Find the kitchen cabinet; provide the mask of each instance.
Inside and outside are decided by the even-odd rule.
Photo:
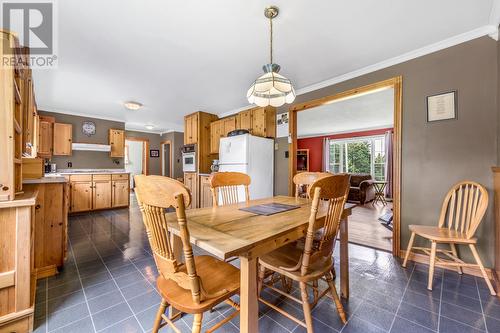
[[[197,173],[188,172],[184,172],[184,185],[190,190],[191,194],[191,204],[187,207],[185,208],[197,208],[198,206],[198,199],[197,201],[198,194],[197,177]]]
[[[93,194],[92,198],[93,200],[93,204],[92,209],[104,209],[112,207],[112,186],[111,175],[93,175]]]
[[[242,129],[247,130],[251,133],[252,133],[252,111],[250,110],[245,110],[247,111],[243,111],[239,112],[238,117],[239,115],[239,120],[238,129]]]
[[[212,207],[213,203],[212,190],[211,192],[210,176],[208,175],[200,175],[199,178],[199,186],[200,190],[199,201],[199,208]]]
[[[26,102],[23,104],[23,152],[28,156],[32,157],[36,157],[36,143],[35,136],[37,132],[35,119],[37,116],[37,112],[35,104],[34,94],[33,83],[31,76],[30,76],[24,80],[25,94],[22,100]]]
[[[195,114],[189,115],[185,117],[185,125],[184,140],[184,144],[196,144],[198,141],[198,115],[196,112]]]
[[[223,137],[227,137],[228,133],[232,131],[236,130],[236,117],[234,116],[226,118],[220,121],[224,122],[223,123],[223,133],[222,131]]]
[[[124,157],[125,155],[125,132],[124,130],[114,129],[109,129],[109,145],[111,146],[110,157]]]
[[[125,207],[129,205],[130,192],[129,185],[129,180],[127,179],[125,180],[113,180],[112,183],[112,207]]]
[[[49,158],[52,156],[53,148],[53,125],[55,122],[55,118],[46,116],[39,116],[39,120],[38,122],[39,126],[38,137],[38,156],[44,158]]]
[[[69,177],[71,189],[71,198],[70,213],[78,212],[129,206],[130,185],[129,184],[129,175],[125,173],[121,174],[99,174],[71,175]]]
[[[80,180],[75,181],[72,178],[71,182],[71,205],[70,212],[77,212],[88,211],[92,210],[93,198],[93,184],[91,180],[85,181],[78,181]],[[70,179],[73,177],[72,175]]]
[[[256,108],[251,110],[252,116],[252,135],[270,138],[274,138],[276,135],[276,111],[274,107],[264,107],[262,108]]]
[[[54,123],[53,126],[53,155],[64,156],[70,156],[72,153],[72,124]]]
[[[38,192],[36,199],[35,210],[34,243],[34,264],[37,274],[37,278],[43,278],[57,274],[59,267],[63,266],[67,248],[66,244],[67,240],[68,188],[68,183],[43,183],[39,184],[24,184],[25,190],[31,190]]]
[[[217,154],[219,151],[219,143],[220,139],[222,136],[222,129],[223,125],[221,121],[215,121],[210,124],[210,152],[213,154]]]

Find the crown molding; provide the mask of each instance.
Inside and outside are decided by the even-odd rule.
[[[493,0],[489,20],[489,24],[494,27],[496,27],[495,31],[489,34],[490,37],[497,41],[499,40],[499,34],[498,27],[500,23],[500,0]]]
[[[478,28],[440,41],[423,47],[403,54],[362,68],[345,74],[322,81],[296,90],[296,95],[300,95],[317,90],[364,75],[408,61],[414,59],[454,46],[474,39],[488,35],[493,35],[498,34],[498,24],[486,25]],[[221,118],[232,115],[246,109],[253,107],[251,104],[243,107],[218,114]],[[500,21],[500,5],[498,0],[495,0],[492,10],[492,14],[490,17],[490,24],[493,16],[493,8],[498,12],[498,18]]]

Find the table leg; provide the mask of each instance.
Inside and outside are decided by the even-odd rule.
[[[175,257],[178,262],[179,263],[183,262],[183,247],[181,238],[173,234],[171,234],[170,238],[172,246],[172,249],[174,253]],[[180,312],[180,311],[170,306],[169,309],[169,317],[172,318]]]
[[[257,286],[257,259],[249,259],[245,257],[240,257],[240,333],[258,333],[258,309]]]
[[[341,220],[340,227],[340,281],[341,297],[348,299],[349,297],[349,266],[348,243],[348,219],[346,218]]]

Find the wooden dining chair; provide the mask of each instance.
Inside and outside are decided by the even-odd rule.
[[[244,187],[245,195],[245,200],[247,203],[250,199],[249,192],[249,186],[251,182],[251,178],[247,174],[238,172],[216,172],[211,175],[210,179],[213,202],[214,207],[221,205],[219,204],[225,205],[238,203],[240,199],[238,195],[240,185]]]
[[[346,323],[346,316],[335,287],[331,271],[333,264],[333,252],[343,210],[348,194],[350,177],[346,174],[331,175],[318,179],[309,187],[309,195],[313,198],[304,248],[297,247],[294,243],[289,244],[259,258],[259,276],[258,283],[259,301],[267,305],[307,329],[308,333],[313,332],[311,311],[321,298],[330,292],[342,322]],[[305,323],[284,310],[260,297],[260,293],[263,288],[268,288],[302,305],[304,313]],[[301,294],[301,300],[273,286],[273,277],[270,284],[265,280],[268,269],[299,283]],[[315,227],[317,220],[318,209],[324,210],[326,215],[321,224],[322,235],[318,243],[314,241]],[[321,278],[327,282],[328,286],[324,291],[320,292],[317,282]],[[312,288],[314,295],[314,300],[310,303],[308,295],[308,288]]]
[[[211,309],[221,302],[226,302],[237,310],[211,327],[206,332],[214,331],[239,313],[239,306],[229,298],[239,292],[240,273],[236,267],[210,256],[194,256],[190,242],[189,231],[186,218],[185,209],[191,202],[191,195],[188,189],[181,183],[169,177],[137,175],[134,177],[136,184],[136,197],[141,210],[148,237],[159,273],[157,280],[157,288],[162,298],[155,320],[152,332],[156,332],[165,325],[170,325],[175,332],[180,332],[173,322],[182,312],[194,315],[192,332],[200,332],[203,313]],[[177,261],[173,251],[172,238],[166,220],[166,209],[171,207],[175,208],[184,253],[185,263]],[[169,318],[165,313],[168,305],[180,311],[175,316]]]
[[[445,198],[442,207],[437,227],[432,226],[412,225],[409,226],[411,233],[410,239],[402,267],[406,267],[410,254],[414,250],[420,251],[430,256],[428,284],[428,289],[432,291],[434,267],[436,263],[442,266],[455,266],[459,274],[462,274],[462,267],[479,267],[483,277],[490,291],[491,295],[497,295],[489,279],[476,248],[477,239],[474,235],[482,220],[488,205],[488,194],[485,188],[481,184],[471,181],[464,181],[455,185],[450,189]],[[456,244],[468,245],[477,264],[466,263],[460,259],[456,248]],[[431,241],[431,248],[419,247],[413,247],[413,243],[415,239],[415,234]],[[450,250],[436,248],[438,244],[449,244]],[[436,254],[442,254],[445,258],[439,258]]]
[[[302,188],[305,187],[305,198],[309,198],[308,190],[311,184],[317,180],[324,177],[332,175],[331,173],[323,172],[301,172],[296,174],[293,178],[293,182],[295,185],[295,197],[298,198],[300,194]]]

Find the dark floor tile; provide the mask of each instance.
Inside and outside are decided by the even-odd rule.
[[[135,314],[142,311],[150,307],[159,305],[161,301],[161,298],[159,294],[154,290],[153,290],[138,296],[127,301]]]
[[[47,303],[45,302],[42,302],[35,304],[34,314],[34,318],[37,319],[42,319],[46,317],[47,311]]]
[[[478,329],[485,330],[484,317],[481,313],[471,311],[460,306],[458,306],[444,302],[442,302],[441,309],[441,315],[454,320],[459,321],[467,325],[472,326]],[[481,311],[480,306],[476,311]]]
[[[52,333],[69,333],[67,332],[76,333],[85,333],[94,332],[92,321],[89,317],[85,317],[85,318],[77,320],[77,321],[51,332]]]
[[[60,297],[64,295],[76,292],[81,290],[82,289],[81,284],[79,280],[74,280],[53,288],[48,289],[48,298],[49,300],[55,298]]]
[[[123,288],[124,287],[140,281],[145,280],[144,279],[143,275],[138,271],[136,270],[128,274],[115,278],[116,283],[118,284],[119,288]]]
[[[495,332],[500,332],[500,320],[487,316],[485,316],[486,325],[489,333],[490,331],[491,333]]]
[[[485,332],[480,330],[479,330],[461,323],[445,317],[441,317],[440,322],[440,332],[443,333],[476,333]]]
[[[361,332],[366,333],[383,333],[387,331],[383,329],[374,325],[369,322],[359,318],[355,315],[348,321],[345,327],[342,331],[344,333],[357,333]]]
[[[441,298],[441,285],[435,285],[434,284],[432,292],[427,289],[427,283],[423,283],[416,281],[410,281],[410,282],[407,287],[407,290],[416,293],[422,294],[428,296],[429,296],[438,300]]]
[[[269,317],[265,316],[264,316],[260,318],[258,322],[259,326],[259,332],[264,332],[283,333],[288,333],[289,331],[280,325]]]
[[[438,324],[438,319],[439,315],[437,313],[433,313],[414,306],[408,303],[402,302],[397,313],[397,317],[398,316],[423,326],[432,330],[437,330]]]
[[[472,311],[478,311],[481,307],[480,301],[477,299],[471,298],[460,294],[443,291],[442,296],[442,301],[451,304],[456,304],[468,309]]]
[[[43,319],[35,319],[33,325],[33,333],[46,333],[47,331],[46,322],[45,318],[41,318]]]
[[[367,294],[364,300],[379,308],[386,310],[390,312],[396,313],[398,307],[402,296],[402,293],[399,298],[392,297],[385,294],[380,293],[376,291],[372,291]]]
[[[124,320],[116,324],[101,331],[103,333],[142,333],[143,331],[139,323],[134,317],[130,317],[130,318]]]
[[[412,305],[434,313],[439,313],[439,300],[434,299],[431,295],[426,295],[409,291],[407,290],[403,298],[403,301],[408,303]]]
[[[128,300],[156,289],[147,281],[143,279],[143,280],[137,282],[127,286],[121,289],[121,293],[122,292],[124,297]]]
[[[131,263],[115,268],[111,269],[110,271],[113,277],[115,278],[128,274],[135,272],[137,270],[133,264]]]
[[[73,293],[64,295],[60,297],[54,298],[49,300],[48,305],[48,313],[50,314],[67,308],[85,302],[85,298],[83,292],[84,291],[78,291]]]
[[[92,299],[92,298],[100,296],[106,293],[108,293],[119,289],[117,287],[113,280],[106,280],[108,281],[102,283],[85,288],[85,294],[88,300]]]
[[[492,296],[488,296],[488,298],[481,298],[482,302],[483,311],[485,315],[492,317],[496,319],[500,320],[500,299],[496,297]]]
[[[136,314],[138,320],[146,332],[150,331],[153,327],[158,308],[156,306]],[[181,318],[175,321],[176,327],[183,332],[191,332],[191,330],[185,323]],[[174,332],[169,326],[162,328],[161,333],[165,332],[166,333],[170,333]]]
[[[429,333],[436,332],[424,327],[419,325],[413,322],[407,320],[403,318],[397,316],[394,322],[390,332],[393,333]]]
[[[295,322],[273,309],[266,313],[266,315],[290,331],[294,329],[297,325]],[[304,316],[302,308],[300,310],[286,302],[282,302],[278,307],[283,310],[290,315],[291,315],[304,322]]]
[[[380,328],[387,330],[389,329],[395,316],[395,313],[389,312],[385,310],[381,309],[374,305],[366,302],[362,303],[354,314],[357,317],[371,323]]]
[[[94,314],[101,311],[111,307],[117,304],[124,302],[125,300],[122,295],[117,289],[113,291],[91,299],[88,302],[89,307],[92,314]]]
[[[328,298],[325,298],[313,309],[312,314],[313,318],[320,321],[330,327],[340,330],[344,326],[341,320],[336,307],[332,300]],[[346,317],[350,318],[354,310],[359,306],[362,301],[350,298],[348,302],[348,306],[344,306],[344,310],[346,313]]]
[[[82,284],[84,288],[87,288],[93,285],[95,285],[106,281],[110,279],[111,277],[107,270],[102,272],[92,275],[90,275],[86,277],[81,279]]]
[[[48,330],[51,331],[62,327],[70,324],[81,319],[89,316],[89,312],[85,303],[79,304],[54,313],[49,314],[48,319]]]
[[[98,332],[103,329],[113,325],[133,315],[128,306],[125,302],[123,302],[105,310],[97,313],[97,314],[92,315],[94,322],[95,327]]]

